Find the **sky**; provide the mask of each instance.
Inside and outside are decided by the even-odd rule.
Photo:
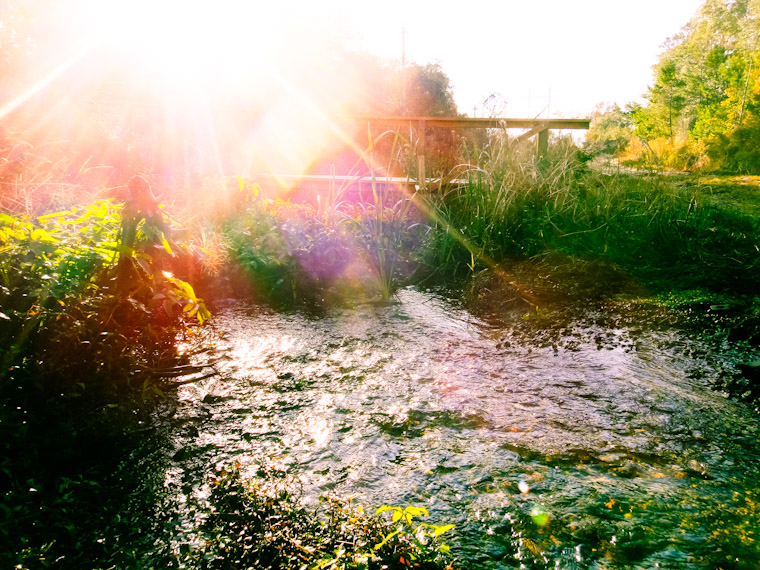
[[[339,0],[259,2],[239,0],[30,0],[45,48],[41,44],[39,62],[51,62],[29,70],[30,82],[8,101],[0,101],[0,118],[22,107],[37,94],[58,84],[59,90],[50,92],[59,103],[61,90],[81,93],[88,108],[94,78],[103,76],[105,93],[116,107],[125,105],[118,116],[143,116],[142,87],[159,96],[168,122],[192,123],[193,132],[208,134],[210,124],[234,143],[240,156],[265,156],[271,171],[302,172],[319,155],[331,135],[346,137],[336,119],[358,97],[372,97],[371,85],[363,76],[357,86],[348,68],[349,81],[340,82],[341,73],[335,74],[335,46],[352,47],[400,63],[403,26],[405,30],[405,52],[407,63],[438,63],[450,79],[460,114],[510,118],[587,117],[601,104],[626,104],[640,99],[652,81],[652,69],[667,40],[679,32],[698,12],[704,0],[565,0],[467,0],[457,5],[415,0]],[[44,116],[61,114],[51,105]],[[231,112],[216,115],[220,103]]]
[[[599,103],[616,103],[622,106],[640,98],[652,81],[652,69],[668,38],[678,33],[699,10],[705,0],[638,0],[634,2],[618,0],[469,0],[460,4],[461,8],[447,8],[447,4],[407,0],[385,0],[381,6],[364,2],[332,2],[333,14],[357,31],[357,43],[363,48],[386,58],[401,58],[401,26],[406,29],[406,60],[418,63],[438,62],[451,79],[459,112],[480,116],[496,109],[498,115],[508,117],[532,117],[536,116],[569,117],[587,116]],[[492,94],[498,94],[489,106],[483,103]]]
[[[417,0],[339,0],[260,2],[238,0],[68,0],[50,4],[51,0],[38,0],[49,20],[79,38],[93,33],[107,39],[122,38],[122,47],[134,51],[141,65],[156,68],[153,79],[166,82],[166,74],[192,73],[200,59],[212,59],[212,68],[228,64],[236,76],[266,59],[276,67],[278,52],[302,49],[316,50],[318,45],[337,41],[400,63],[403,26],[407,63],[438,63],[451,80],[459,112],[474,116],[531,117],[587,117],[600,103],[623,105],[640,100],[652,81],[652,69],[667,39],[678,33],[698,12],[704,0],[512,0],[467,0],[458,4]]]

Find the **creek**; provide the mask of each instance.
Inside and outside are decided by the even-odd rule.
[[[215,323],[224,334],[216,348],[220,375],[180,387],[174,412],[162,418],[154,440],[131,458],[133,468],[152,473],[153,484],[163,489],[163,506],[185,517],[180,526],[192,526],[191,514],[182,515],[182,504],[204,495],[209,473],[214,467],[240,463],[242,472],[253,473],[262,462],[285,470],[299,481],[308,502],[325,493],[352,497],[370,511],[382,505],[425,506],[433,523],[457,525],[446,537],[460,566],[474,568],[755,568],[760,562],[760,429],[754,409],[714,389],[719,377],[734,373],[745,352],[680,328],[633,321],[601,325],[589,316],[558,324],[550,341],[515,334],[507,322],[474,315],[442,293],[409,288],[400,291],[395,304],[335,308],[317,316],[301,312],[281,312],[235,301],[215,311]]]

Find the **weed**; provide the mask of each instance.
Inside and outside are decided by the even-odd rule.
[[[246,567],[293,569],[400,569],[413,568],[424,570],[451,568],[448,545],[439,544],[438,538],[454,525],[439,526],[417,522],[416,517],[427,516],[425,508],[409,507],[381,507],[374,516],[367,515],[361,507],[337,498],[322,498],[317,509],[311,510],[302,504],[296,486],[290,478],[271,469],[261,468],[253,480],[245,480],[237,465],[229,469],[220,469],[212,480],[209,500],[210,513],[205,519],[195,542],[197,548],[181,548],[180,561],[215,570]],[[393,513],[392,519],[386,522],[380,515],[387,512]]]

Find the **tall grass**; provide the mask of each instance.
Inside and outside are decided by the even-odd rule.
[[[551,147],[546,157],[538,160],[526,145],[516,142],[499,133],[477,157],[479,166],[466,169],[467,182],[438,195],[429,196],[425,201],[436,231],[426,255],[427,264],[446,274],[472,272],[501,260],[533,258],[555,253],[570,257],[608,260],[656,285],[704,286],[752,289],[760,276],[760,227],[757,219],[739,210],[716,206],[702,187],[678,187],[670,178],[657,175],[606,174],[590,168],[579,160],[575,147],[568,141],[561,139]]]
[[[357,161],[346,180],[339,184],[333,179],[324,195],[314,195],[297,204],[285,200],[254,197],[223,223],[224,231],[231,246],[231,258],[247,275],[257,294],[271,302],[288,303],[304,301],[319,304],[325,301],[389,300],[410,271],[410,259],[416,251],[420,224],[414,208],[414,193],[393,186],[387,173],[393,170],[394,163],[403,159],[403,137],[389,130],[375,139],[370,135],[368,148]],[[388,142],[383,154],[389,163],[376,172],[373,148],[379,142]],[[369,170],[371,194],[356,187],[365,169]]]

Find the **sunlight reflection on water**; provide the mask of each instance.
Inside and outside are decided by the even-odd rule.
[[[601,347],[594,327],[581,331],[581,341],[573,351],[502,340],[504,332],[434,294],[403,289],[398,306],[345,308],[319,319],[297,314],[276,314],[256,307],[234,306],[218,314],[217,323],[228,334],[219,347],[222,377],[183,386],[176,422],[196,422],[197,430],[177,435],[176,448],[191,450],[206,466],[239,462],[250,468],[263,458],[288,468],[299,477],[310,496],[327,491],[359,496],[367,505],[424,503],[439,520],[459,523],[460,549],[478,565],[492,567],[500,561],[542,552],[563,564],[577,561],[582,548],[590,560],[606,555],[624,565],[635,552],[644,568],[665,559],[664,546],[694,552],[695,567],[713,532],[711,519],[697,513],[716,506],[737,487],[736,472],[744,476],[740,485],[760,487],[756,461],[760,431],[750,412],[710,389],[708,378],[719,369],[709,359],[698,362],[704,373],[700,381],[685,372],[696,363],[676,348],[685,341],[674,330],[641,335],[633,343],[626,328],[603,331],[610,341]],[[683,522],[698,541],[684,539]],[[516,532],[530,542],[528,547],[514,538]],[[643,531],[655,528],[657,540]]]

